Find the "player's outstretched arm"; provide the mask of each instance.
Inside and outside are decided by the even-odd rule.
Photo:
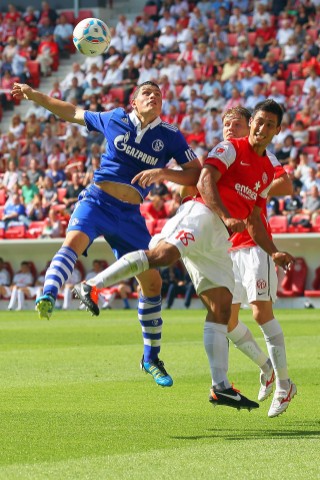
[[[156,182],[170,181],[176,183],[180,185],[196,185],[201,170],[201,166],[199,161],[196,159],[183,165],[181,170],[176,170],[168,168],[162,168],[145,170],[139,173],[132,179],[131,183],[133,184],[137,181],[143,188],[147,187]]]
[[[294,257],[290,254],[286,252],[280,252],[269,236],[261,219],[260,214],[261,210],[259,207],[255,207],[253,211],[246,221],[248,231],[254,241],[270,255],[275,263],[279,266],[285,269],[290,269],[292,264],[294,263]]]
[[[63,101],[49,96],[38,91],[26,84],[14,83],[11,93],[13,97],[19,100],[26,99],[34,102],[45,108],[57,116],[64,120],[72,123],[76,123],[81,125],[85,125],[84,116],[84,110],[68,102]]]

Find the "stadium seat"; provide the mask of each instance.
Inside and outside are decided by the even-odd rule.
[[[271,228],[272,233],[287,233],[288,231],[288,221],[286,216],[282,215],[276,215],[269,218],[268,221]]]
[[[312,227],[313,232],[315,232],[320,233],[320,216],[319,214],[313,222],[312,221],[313,229]]]
[[[269,88],[271,89],[273,86],[277,87],[278,90],[280,94],[285,95],[286,95],[286,84],[284,80],[275,80],[277,81],[272,81]]]
[[[315,161],[317,161],[318,153],[319,153],[319,149],[317,145],[319,144],[318,135],[318,130],[309,128],[308,131],[309,136],[308,141],[309,146],[317,146],[317,154],[315,158]]]
[[[13,240],[16,239],[21,239],[25,238],[26,231],[26,227],[23,225],[16,225],[14,226],[10,226],[6,229],[4,237],[5,239],[9,239]]]
[[[158,12],[158,10],[157,5],[145,5],[143,8],[143,12],[147,14],[152,18],[155,20],[157,16]]]
[[[314,146],[309,145],[304,147],[303,148],[303,152],[308,154],[313,155],[313,161],[317,161],[319,156],[319,146],[312,145]]]
[[[94,18],[94,15],[92,10],[90,9],[82,9],[80,10],[79,10],[77,18],[75,20],[75,24],[79,23],[80,21],[85,19],[88,18]]]
[[[237,45],[238,35],[239,34],[233,33],[228,33],[227,35],[228,45],[231,47],[235,47]]]
[[[295,79],[299,79],[302,77],[301,64],[299,63],[288,63],[286,66],[286,71],[289,72],[289,77],[290,75],[293,80]]]
[[[63,200],[65,197],[67,190],[67,188],[63,187],[59,187],[57,190],[57,197],[59,204],[63,204]]]
[[[63,10],[65,11],[61,11],[60,15],[61,14],[65,15],[67,22],[74,26],[75,24],[75,19],[74,10]]]
[[[6,193],[5,189],[0,189],[0,206],[3,206],[5,204],[6,200]]]
[[[304,258],[300,257],[296,257],[295,261],[291,269],[286,271],[285,275],[281,283],[278,288],[277,295],[280,297],[296,297],[304,295],[306,280],[307,278],[308,268]]]
[[[44,221],[32,221],[29,226],[27,231],[26,232],[25,237],[28,238],[39,238],[43,231],[43,229],[46,224],[46,222]]]
[[[291,219],[291,223],[288,227],[288,232],[291,233],[307,233],[312,231],[312,226],[309,219],[309,216],[304,214],[295,214],[297,215],[293,215]],[[306,222],[306,225],[303,225],[299,224],[300,220],[301,222],[302,220]],[[311,226],[306,226],[309,221],[310,225]]]
[[[118,101],[123,104],[125,99],[125,90],[121,87],[112,87],[109,92],[112,97],[114,100],[116,99],[120,100]]]
[[[273,53],[275,60],[278,61],[280,57],[281,53],[281,48],[279,47],[271,47],[269,50],[269,52]]]
[[[316,28],[309,28],[308,30],[307,28],[306,34],[311,36],[312,37],[314,42],[316,42],[317,39],[319,34],[319,30]]]
[[[5,231],[3,227],[0,227],[0,239],[3,239],[5,234]]]
[[[201,67],[196,67],[198,68],[194,68],[194,72],[195,76],[197,82],[201,82],[202,80],[202,74]]]
[[[249,45],[252,47],[256,46],[255,45],[256,40],[257,36],[256,32],[250,32],[248,33],[248,37]]]
[[[26,63],[26,67],[28,68],[30,75],[29,82],[32,87],[37,88],[39,87],[40,83],[40,63],[34,60],[28,60]]]
[[[301,87],[302,90],[305,80],[303,79],[299,79],[297,80],[291,80],[287,88],[287,90],[286,95],[288,96],[292,95],[293,91],[293,87],[295,84],[299,84]]]
[[[306,297],[320,297],[320,267],[318,267],[315,271],[315,275],[314,279],[312,283],[312,289],[308,290],[304,290],[306,291],[304,293]]]

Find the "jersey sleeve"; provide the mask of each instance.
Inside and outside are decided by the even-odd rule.
[[[263,199],[262,201],[266,199],[268,197],[268,193],[272,185],[272,182],[270,182],[270,184],[261,192],[260,193],[257,199],[256,205],[257,204],[259,207],[260,205],[258,205],[258,201],[259,198]]]
[[[274,179],[276,179],[286,174],[286,172],[281,164],[278,160],[275,155],[267,150],[267,155],[274,169],[274,174],[275,172]]]
[[[88,131],[97,131],[103,134],[105,134],[105,130],[112,116],[113,112],[114,111],[100,113],[102,112],[93,112],[86,110],[84,116],[84,118]]]
[[[193,150],[188,144],[181,132],[177,130],[173,139],[173,143],[170,150],[171,155],[176,161],[180,165],[185,164],[194,160],[197,159],[197,156]]]
[[[234,162],[236,158],[236,151],[234,146],[231,142],[227,141],[223,141],[217,145],[210,151],[204,165],[211,165],[215,167],[219,170],[221,174],[224,174],[228,169]]]

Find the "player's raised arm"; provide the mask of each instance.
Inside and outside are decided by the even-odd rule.
[[[49,96],[38,91],[32,88],[26,84],[14,83],[11,94],[14,98],[19,100],[26,99],[34,102],[45,108],[57,116],[64,120],[72,123],[76,123],[81,125],[85,125],[84,116],[84,110],[68,102],[63,101]]]

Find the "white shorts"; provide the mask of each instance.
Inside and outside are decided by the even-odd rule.
[[[231,251],[231,256],[233,263],[233,268],[235,280],[235,288],[233,294],[233,304],[246,303],[251,303],[255,301],[276,301],[276,296],[278,279],[277,277],[275,265],[271,258],[261,247],[253,247]]]
[[[232,262],[228,251],[230,244],[228,240],[229,234],[221,219],[202,203],[195,201],[188,201],[180,206],[174,217],[167,221],[160,234],[156,234],[152,239],[149,246],[151,248],[155,247],[161,239],[169,243],[176,246],[181,254],[181,258],[193,282],[197,295],[211,288],[224,287],[228,288],[232,294],[234,287],[234,278],[232,268]]]

